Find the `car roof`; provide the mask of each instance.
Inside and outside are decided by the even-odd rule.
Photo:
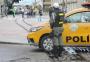
[[[85,12],[90,11],[90,9],[86,8],[77,8],[79,9],[75,9],[66,13],[65,16],[66,17],[67,17],[75,13],[81,12]]]

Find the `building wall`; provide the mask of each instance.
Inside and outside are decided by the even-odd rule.
[[[64,10],[67,11],[67,12],[77,8],[83,7],[81,5],[81,3],[88,1],[86,2],[90,2],[90,0],[53,0],[52,3],[52,4],[56,2],[58,2],[61,6],[64,5]],[[64,1],[65,4],[63,4]]]
[[[0,5],[2,5],[4,1],[5,0],[0,0]]]
[[[79,2],[78,4],[78,0],[66,0],[66,12],[70,11],[74,9],[82,7],[81,6]]]
[[[1,6],[4,5],[4,0],[0,0],[0,15],[1,13]]]
[[[66,4],[67,2],[66,7],[67,5],[67,12],[74,9],[83,7],[80,5],[85,2],[90,1],[90,0],[67,0]]]
[[[43,8],[44,12],[47,12],[49,10],[49,6],[51,6],[52,2],[52,0],[43,0]]]

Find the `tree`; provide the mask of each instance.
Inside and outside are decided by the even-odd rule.
[[[13,4],[16,3],[20,3],[18,2],[22,0],[6,0],[7,4],[6,2],[8,9],[8,13],[11,13],[11,9],[13,8]]]

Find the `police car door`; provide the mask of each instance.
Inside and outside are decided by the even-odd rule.
[[[90,28],[90,23],[87,23],[86,20],[83,19],[84,15],[83,15],[83,12],[75,13],[67,17],[66,20],[67,20],[67,23],[64,24],[64,32],[63,32],[63,36],[62,36],[63,38],[64,45],[71,45],[71,46],[81,46],[82,45],[82,46],[85,45],[89,43],[89,33],[90,33],[90,29],[89,29]],[[89,31],[88,30],[89,30]]]

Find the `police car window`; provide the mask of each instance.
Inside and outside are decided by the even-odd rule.
[[[86,22],[90,22],[90,12],[85,12],[81,13],[84,15],[81,17],[81,20]]]
[[[66,19],[68,23],[74,23],[81,22],[81,19],[82,13],[76,13],[72,15],[71,15],[68,17]]]

